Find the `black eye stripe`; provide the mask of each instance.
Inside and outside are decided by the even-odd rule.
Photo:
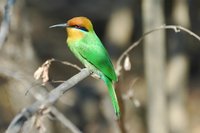
[[[69,26],[71,27],[82,30],[88,32],[88,29],[79,25],[72,25],[74,26]]]

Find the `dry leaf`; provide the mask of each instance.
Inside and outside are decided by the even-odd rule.
[[[49,81],[49,68],[53,60],[54,62],[54,59],[49,59],[51,60],[47,60],[44,64],[43,62],[42,66],[37,69],[34,74],[34,78],[37,79],[35,80],[42,79],[42,81],[44,84]]]
[[[40,79],[41,76],[43,72],[43,67],[39,67],[35,72],[34,74],[34,78],[37,80]]]

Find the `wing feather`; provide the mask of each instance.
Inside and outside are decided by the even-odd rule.
[[[117,81],[116,73],[115,73],[113,65],[110,59],[109,55],[104,47],[101,43],[100,41],[93,44],[89,44],[86,42],[82,41],[78,43],[78,49],[76,49],[79,54],[85,59],[93,65],[99,70],[106,76],[110,79],[114,81]]]

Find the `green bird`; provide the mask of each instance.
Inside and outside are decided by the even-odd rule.
[[[75,17],[62,24],[58,24],[51,26],[50,27],[50,28],[57,27],[65,27],[68,36],[67,39],[67,43],[69,48],[78,59],[83,63],[85,67],[89,68],[92,72],[100,76],[100,78],[104,81],[108,88],[114,110],[117,117],[118,119],[120,116],[120,110],[117,98],[113,84],[114,81],[117,81],[117,77],[112,63],[108,54],[102,43],[96,34],[93,28],[93,26],[91,22],[88,18],[84,17]]]

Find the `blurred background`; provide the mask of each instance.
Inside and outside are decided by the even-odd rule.
[[[83,68],[83,66],[73,55],[66,46],[66,33],[64,29],[49,29],[48,27],[52,25],[65,22],[75,16],[86,16],[92,20],[96,33],[102,41],[111,56],[113,64],[117,67],[116,63],[122,53],[146,32],[165,24],[168,25],[180,25],[190,30],[200,36],[200,1],[196,0],[122,0],[87,0],[83,1],[79,0],[18,0],[14,4],[11,14],[11,19],[9,33],[5,42],[0,49],[0,132],[4,132],[16,114],[36,100],[32,93],[25,94],[30,89],[40,93],[40,84],[36,84],[33,75],[37,68],[47,60],[52,58],[73,63]],[[200,51],[200,41],[182,30],[176,34],[173,30],[160,30],[152,33],[145,37],[144,41],[126,55],[126,64],[131,70],[124,67],[124,58],[121,63],[123,67],[119,74],[119,81],[116,85],[116,89],[120,102],[122,113],[122,117],[119,123],[116,120],[108,93],[106,87],[102,81],[90,77],[80,82],[58,100],[55,105],[59,111],[63,113],[68,119],[84,133],[192,133],[200,133]],[[49,92],[52,85],[55,87],[61,83],[54,81],[63,81],[68,79],[80,71],[58,62],[52,62],[49,75],[50,80],[45,87]],[[47,117],[42,117],[41,124],[45,130],[41,130],[34,126],[29,128],[30,132],[64,133],[63,132],[71,133],[71,131],[58,121]],[[6,0],[0,0],[0,22],[2,22]]]

